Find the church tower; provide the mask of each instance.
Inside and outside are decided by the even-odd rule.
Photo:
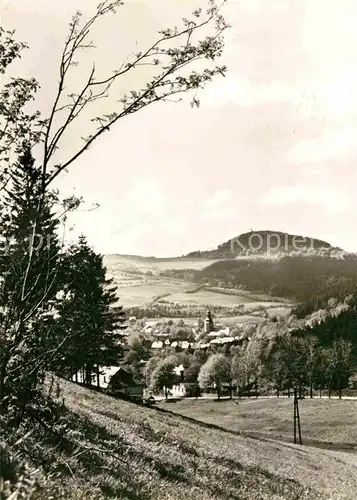
[[[207,316],[205,320],[205,333],[207,334],[213,331],[214,327],[213,322],[210,311],[208,311],[207,314]]]

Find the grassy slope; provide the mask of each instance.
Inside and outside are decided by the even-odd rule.
[[[100,453],[90,467],[77,473],[92,491],[106,491],[104,498],[125,498],[118,493],[126,488],[126,498],[146,499],[192,499],[196,500],[225,499],[268,499],[333,498],[354,499],[357,486],[357,457],[351,454],[297,446],[265,439],[248,438],[220,429],[185,420],[181,417],[151,409],[144,408],[97,393],[63,381],[64,396],[67,406],[82,418],[87,418],[92,428],[86,438],[87,444],[92,439],[94,447],[113,451]],[[123,458],[128,465],[122,465]]]
[[[210,424],[217,424],[224,429],[254,437],[275,439],[281,441],[292,442],[293,436],[293,399],[286,398],[258,399],[253,398],[239,401],[238,406],[229,400],[222,400],[221,402],[204,400],[183,400],[169,407],[171,411]],[[299,406],[303,443],[308,445],[337,450],[357,450],[357,400],[343,400],[331,399],[307,398],[299,402]]]

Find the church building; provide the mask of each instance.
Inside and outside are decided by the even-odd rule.
[[[205,320],[205,324],[204,329],[205,329],[205,333],[208,334],[214,330],[214,326],[212,318],[211,313],[209,310],[207,313],[207,316]]]

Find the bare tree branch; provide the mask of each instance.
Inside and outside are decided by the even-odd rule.
[[[222,55],[223,45],[222,35],[228,26],[220,12],[223,3],[218,7],[213,0],[209,2],[210,6],[203,15],[202,9],[194,11],[192,20],[183,19],[183,27],[159,31],[159,38],[145,50],[129,56],[119,69],[114,71],[112,75],[102,78],[97,78],[94,64],[86,82],[78,92],[69,95],[73,102],[61,104],[64,92],[71,67],[76,64],[75,59],[79,50],[93,48],[93,43],[87,40],[91,30],[101,16],[114,11],[115,7],[122,5],[122,2],[105,0],[99,5],[95,14],[80,28],[81,14],[77,13],[71,22],[69,34],[66,40],[60,63],[60,79],[52,110],[45,124],[44,154],[43,159],[43,189],[47,188],[59,174],[66,169],[93,144],[96,139],[120,119],[157,101],[164,101],[175,95],[184,93],[201,88],[216,75],[224,75],[226,71],[225,66],[218,66],[199,72],[193,71],[185,77],[180,76],[180,71],[185,67],[201,61],[213,62]],[[62,163],[49,167],[63,136],[87,105],[109,96],[109,91],[114,83],[131,71],[141,66],[158,67],[158,73],[141,91],[133,91],[117,101],[121,108],[111,113],[91,118],[91,122],[99,125],[97,129],[84,140],[84,145]],[[210,24],[214,24],[215,34],[192,43],[193,35],[200,32]],[[65,116],[60,126],[54,131],[54,115],[65,111]],[[184,43],[175,48],[169,46],[183,39]],[[193,100],[193,105],[199,105],[196,93]],[[94,88],[100,88],[95,93]]]

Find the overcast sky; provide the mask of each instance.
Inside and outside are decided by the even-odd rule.
[[[192,110],[187,102],[176,104],[158,104],[122,120],[100,139],[71,169],[61,180],[59,186],[66,193],[75,193],[86,198],[85,209],[98,202],[101,208],[90,212],[78,212],[70,221],[76,226],[72,234],[85,233],[97,250],[104,253],[126,253],[161,256],[180,255],[196,249],[210,248],[248,230],[271,229],[324,239],[348,250],[357,251],[356,181],[357,133],[357,2],[345,0],[334,1],[318,0],[228,1],[224,13],[231,27],[223,60],[229,67],[229,76],[217,78],[201,95],[201,108]],[[1,26],[16,30],[18,39],[29,42],[30,48],[15,68],[18,74],[37,77],[42,86],[36,106],[45,112],[55,92],[58,62],[69,19],[76,9],[90,14],[99,0],[7,0],[1,10]],[[154,39],[156,30],[172,26],[189,10],[204,6],[204,2],[169,0],[128,1],[116,15],[102,21],[95,33],[97,51],[93,54],[100,72],[119,66],[127,54]],[[72,149],[71,137],[67,137],[63,149]]]

